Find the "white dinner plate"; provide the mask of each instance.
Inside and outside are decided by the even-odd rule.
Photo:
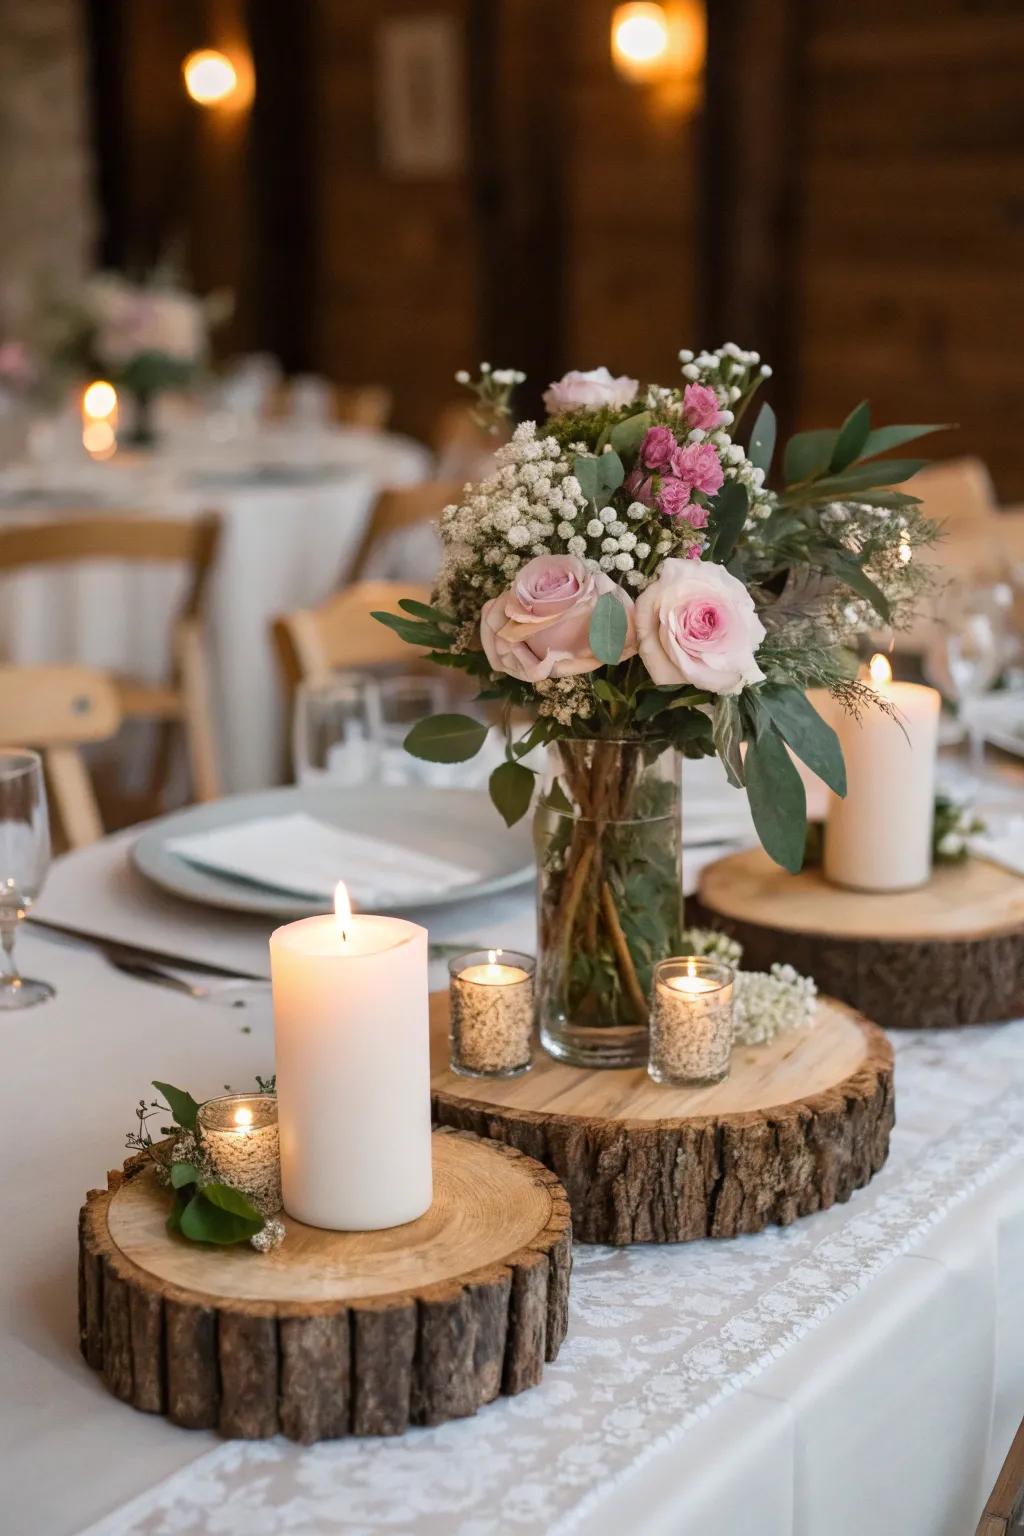
[[[416,907],[437,907],[487,896],[530,882],[534,867],[529,818],[507,830],[485,792],[420,786],[398,787],[371,785],[352,788],[327,785],[278,788],[190,807],[149,824],[133,845],[133,863],[151,881],[178,896],[208,906],[276,917],[302,917],[324,911],[326,904],[228,876],[187,862],[166,846],[171,839],[263,818],[302,812],[339,828],[443,858],[480,872],[478,879],[415,903]]]

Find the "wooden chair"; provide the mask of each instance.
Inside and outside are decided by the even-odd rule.
[[[407,598],[429,603],[431,588],[401,582],[367,581],[349,586],[313,609],[295,611],[276,619],[273,626],[273,637],[290,697],[299,683],[323,678],[332,671],[406,664],[407,668],[418,654],[393,631],[371,617],[375,611],[398,612],[398,599]]]
[[[42,753],[52,801],[68,846],[77,849],[103,836],[103,827],[91,780],[78,748],[83,744],[109,739],[119,730],[121,715],[116,686],[104,673],[82,667],[36,667],[0,666],[0,746],[31,746]]]
[[[399,533],[436,521],[444,507],[460,498],[463,486],[457,481],[435,480],[408,487],[390,489],[382,492],[375,503],[365,532],[346,574],[348,581],[363,581],[372,555],[386,540]]]
[[[1018,1429],[989,1498],[976,1528],[976,1536],[1010,1536],[1024,1529],[1024,1421]]]
[[[508,439],[508,432],[490,433],[475,420],[472,407],[462,402],[452,402],[442,407],[437,417],[433,437],[433,445],[439,477],[452,477],[463,483],[468,480],[479,480],[491,471],[494,451]]]
[[[123,718],[155,721],[163,724],[150,794],[157,802],[171,770],[172,731],[181,728],[185,738],[193,790],[200,801],[219,797],[220,781],[213,738],[211,695],[203,645],[201,610],[218,545],[221,524],[216,514],[207,513],[195,518],[153,518],[130,513],[102,516],[74,513],[57,521],[0,528],[0,574],[45,565],[101,561],[176,563],[189,571],[185,598],[173,624],[171,669],[168,683],[153,685],[127,677],[115,680]]]
[[[334,406],[336,419],[342,423],[372,430],[382,431],[386,429],[390,421],[393,405],[393,392],[384,385],[334,385]]]

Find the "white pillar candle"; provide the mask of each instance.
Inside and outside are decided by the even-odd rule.
[[[846,765],[847,793],[843,799],[831,795],[825,832],[823,873],[834,884],[867,891],[895,891],[917,887],[930,878],[935,773],[940,705],[939,692],[926,686],[891,681],[891,668],[883,655],[874,657],[871,664],[871,682],[882,698],[893,707],[896,716],[871,706],[857,719],[835,707],[829,720],[839,735]]]
[[[287,1213],[308,1224],[334,1230],[365,1231],[400,1225],[423,1215],[432,1201],[427,932],[420,926],[394,918],[349,913],[344,886],[338,887],[335,915],[305,919],[275,930],[270,941],[283,1202]]]

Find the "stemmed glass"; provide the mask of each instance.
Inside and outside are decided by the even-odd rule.
[[[971,770],[978,773],[984,762],[984,725],[975,707],[997,681],[1008,654],[1006,610],[1002,595],[1006,588],[976,585],[955,593],[936,637],[925,658],[925,673],[945,696],[953,700],[968,734]]]
[[[47,983],[20,977],[14,958],[14,944],[18,923],[24,919],[41,889],[50,863],[50,841],[47,804],[42,762],[38,754],[27,750],[0,750],[0,936],[4,960],[0,976],[0,1010],[26,1008],[54,996],[54,988]]]
[[[297,692],[293,731],[293,753],[297,782],[302,785],[329,783],[351,787],[371,782],[376,775],[379,758],[377,684],[369,675],[356,672],[339,672],[320,680],[303,683]]]

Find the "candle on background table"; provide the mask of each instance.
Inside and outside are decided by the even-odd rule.
[[[450,1062],[452,1070],[460,1075],[509,1077],[523,1074],[531,1065],[534,1010],[533,990],[534,958],[513,951],[493,950],[470,953],[450,960]]]
[[[197,1117],[199,1140],[214,1170],[223,1180],[251,1195],[258,1207],[268,1216],[281,1209],[280,1163],[277,1102],[270,1094],[231,1094],[206,1101],[200,1107]]]
[[[116,389],[107,380],[95,380],[84,389],[81,401],[82,439],[86,452],[94,459],[106,459],[112,457],[116,450],[116,431],[118,423],[119,401]]]
[[[728,964],[706,956],[673,957],[655,965],[651,1006],[648,1073],[657,1083],[702,1086],[720,1082],[729,1072],[733,1037],[734,970]]]
[[[896,715],[868,706],[857,719],[838,708],[832,708],[830,722],[839,736],[846,765],[847,795],[842,799],[831,795],[824,838],[824,874],[830,882],[855,889],[880,892],[910,889],[925,883],[930,876],[935,774],[941,696],[935,689],[914,683],[892,681],[891,668],[885,656],[875,655],[870,667],[872,686],[895,708]]]
[[[337,1230],[375,1230],[413,1221],[427,1210],[432,1200],[427,931],[401,919],[351,913],[344,884],[337,887],[335,915],[304,919],[277,929],[270,938],[282,1183],[285,1211],[306,1224]]]

